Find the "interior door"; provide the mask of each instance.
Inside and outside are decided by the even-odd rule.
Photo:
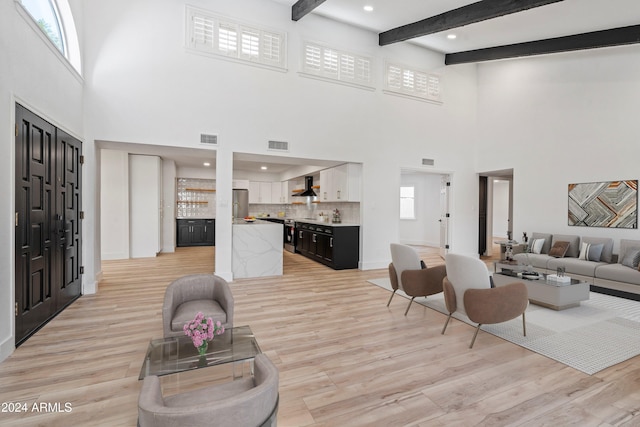
[[[56,148],[57,152],[56,159],[56,214],[59,221],[58,234],[59,238],[57,246],[60,252],[57,258],[59,271],[55,282],[58,290],[56,311],[59,311],[81,294],[81,190],[81,142],[57,128],[56,135]]]
[[[440,256],[444,258],[449,249],[449,199],[450,179],[449,175],[441,175],[440,196],[440,217],[439,221],[440,227]]]
[[[478,254],[481,256],[485,254],[487,246],[487,221],[488,199],[488,178],[485,176],[479,176],[479,225],[478,248]]]
[[[16,148],[15,237],[15,317],[15,337],[17,346],[35,332],[64,307],[81,294],[80,262],[81,250],[80,194],[81,184],[80,158],[81,143],[23,107],[16,104],[16,131],[15,144]]]

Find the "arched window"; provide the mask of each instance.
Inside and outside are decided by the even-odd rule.
[[[36,24],[48,38],[55,47],[69,62],[80,75],[81,73],[81,62],[79,44],[75,25],[68,0],[15,0],[25,9]]]

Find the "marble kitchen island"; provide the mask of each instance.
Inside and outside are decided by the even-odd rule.
[[[234,279],[283,275],[283,225],[266,221],[256,220],[252,222],[248,222],[242,219],[235,219],[232,228],[232,271]]]

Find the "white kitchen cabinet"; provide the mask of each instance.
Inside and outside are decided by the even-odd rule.
[[[347,163],[342,165],[320,171],[320,202],[360,202],[362,168],[361,164]]]
[[[272,182],[249,181],[249,204],[268,204],[275,203],[272,200]]]
[[[271,203],[275,204],[279,204],[288,203],[289,195],[288,182],[271,182]]]
[[[232,183],[232,188],[235,189],[249,189],[249,180],[233,180]]]

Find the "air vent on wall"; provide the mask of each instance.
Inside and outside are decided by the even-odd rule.
[[[219,144],[217,140],[218,136],[217,135],[205,134],[201,134],[200,144],[215,145]]]
[[[422,159],[422,165],[434,166],[434,159],[428,159],[424,158],[426,159]]]
[[[268,150],[283,151],[289,151],[289,146],[288,142],[282,141],[274,141],[270,140],[269,142],[268,140]]]

